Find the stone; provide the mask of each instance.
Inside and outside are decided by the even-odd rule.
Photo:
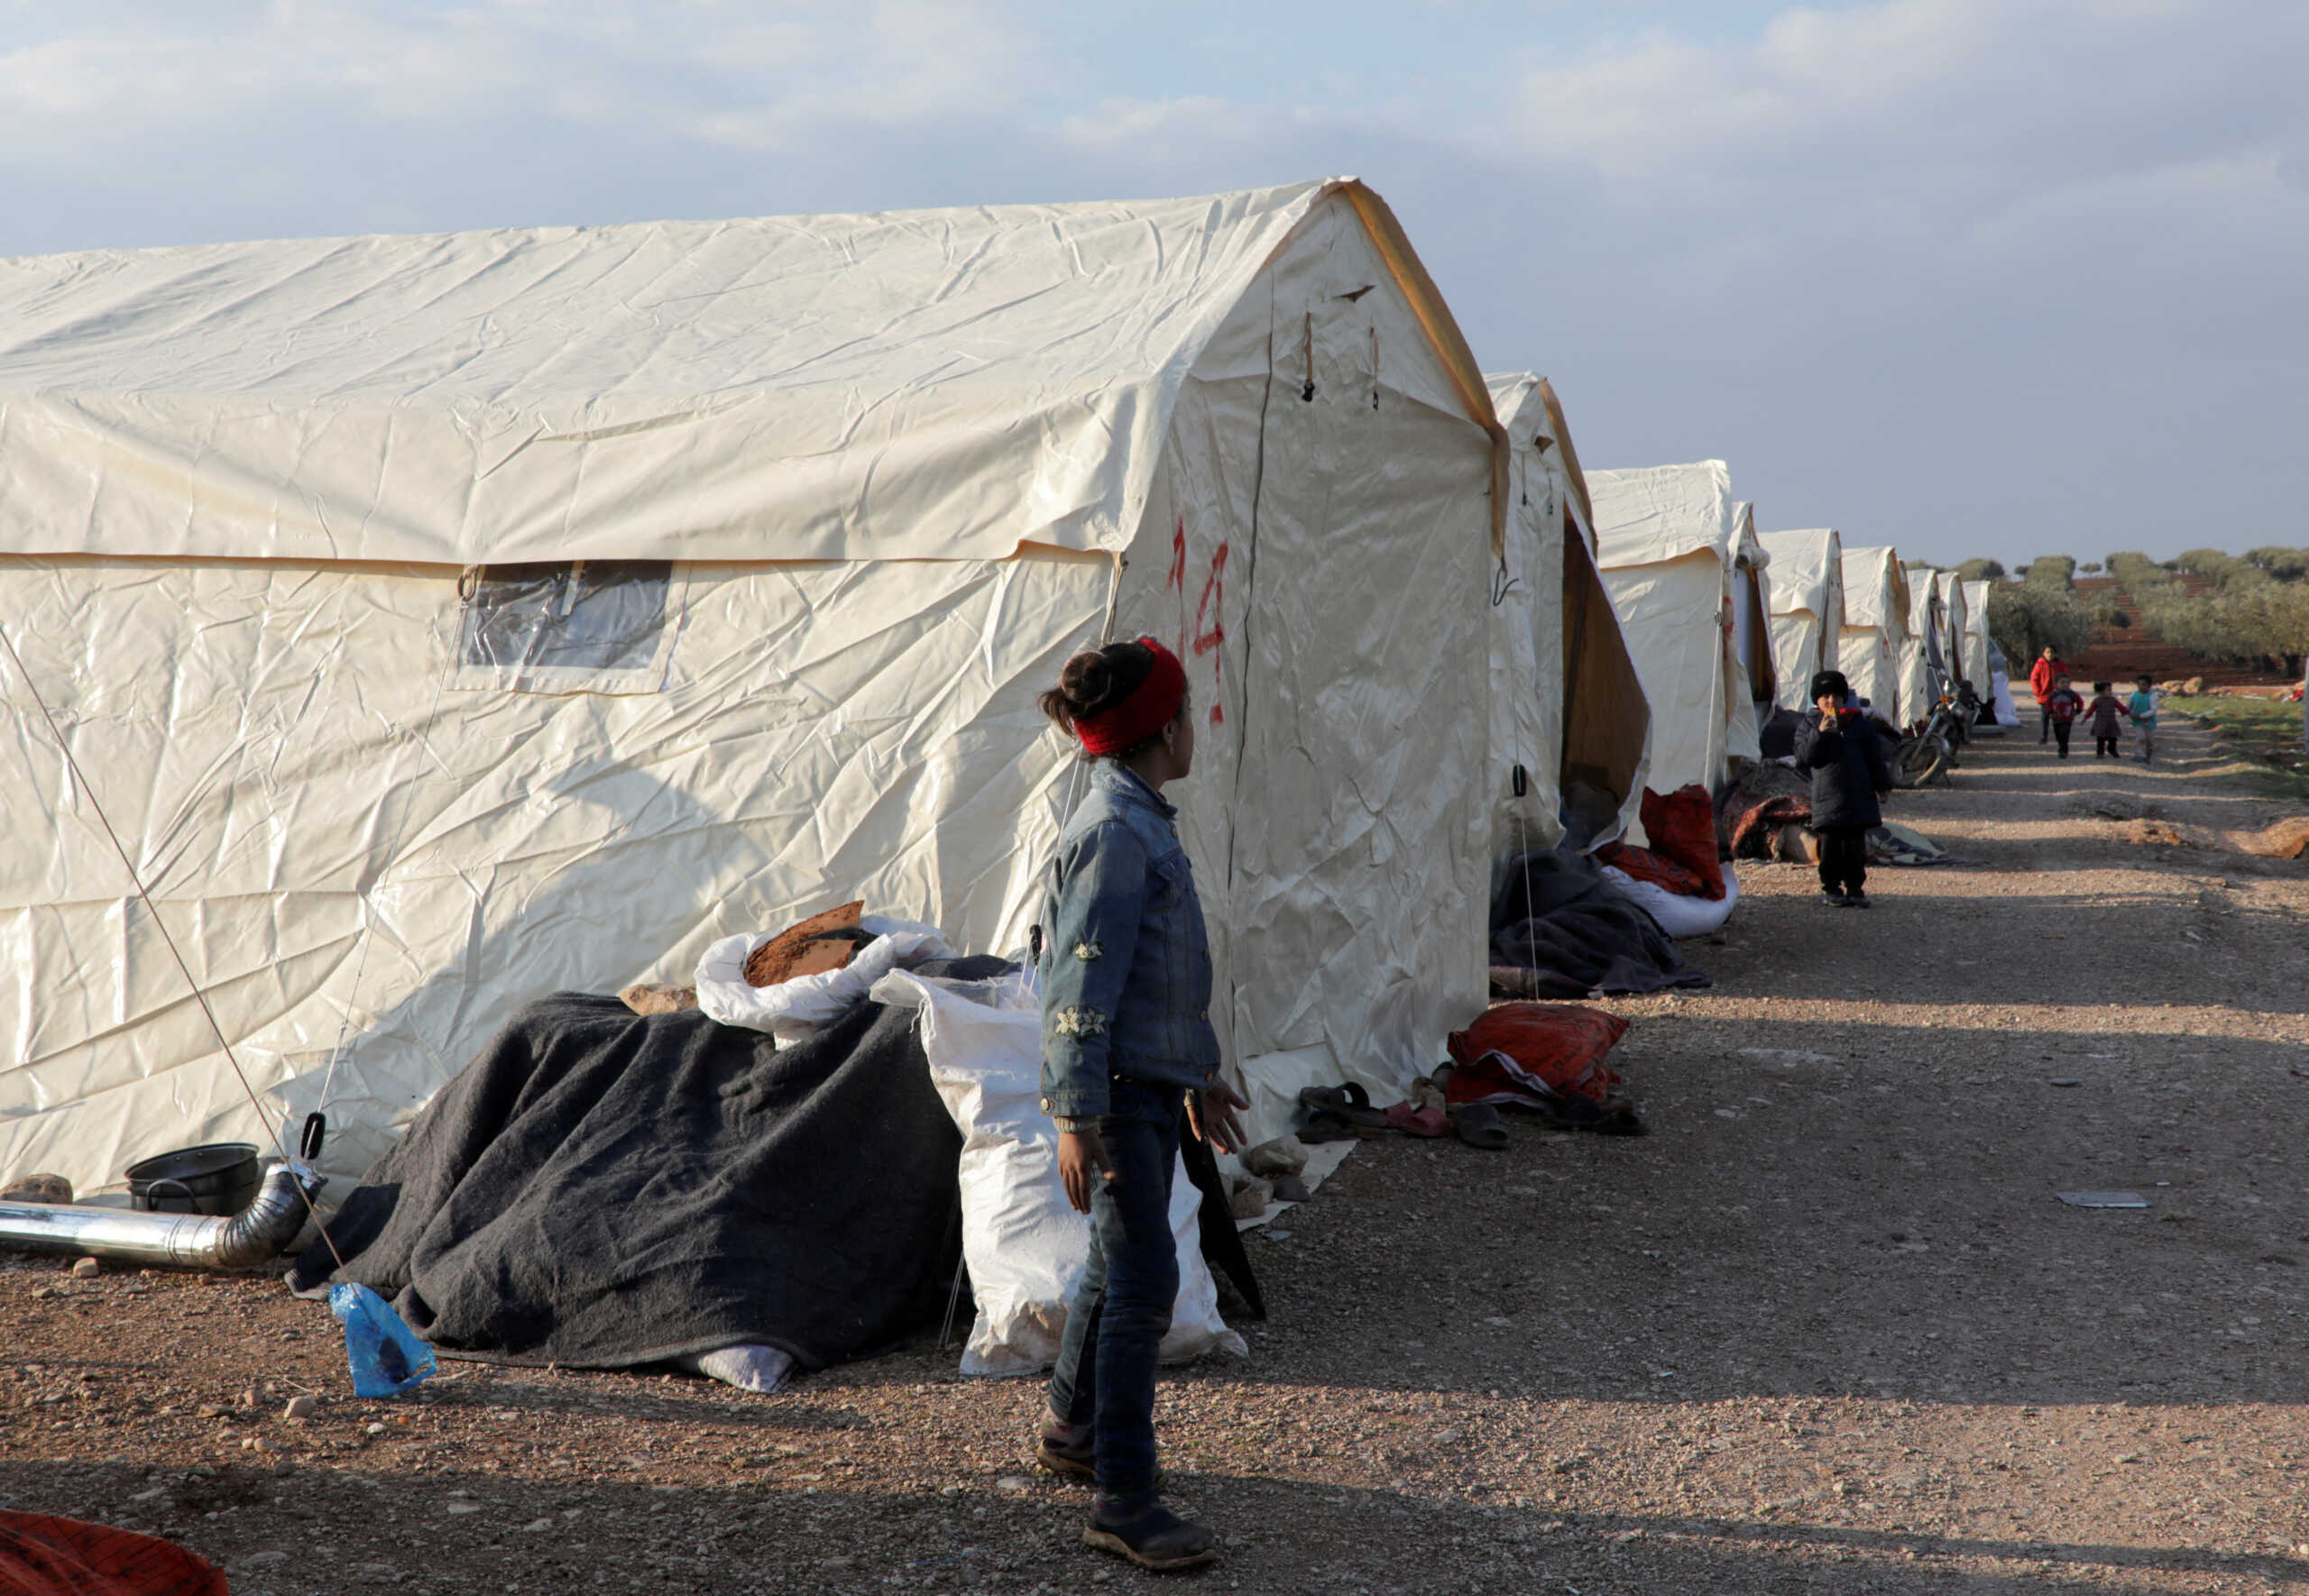
[[[284,1407],[283,1417],[293,1420],[309,1419],[318,1414],[320,1407],[317,1398],[307,1395],[300,1395],[290,1399]]]
[[[1311,1194],[1303,1180],[1294,1174],[1284,1174],[1275,1178],[1273,1183],[1272,1195],[1276,1202],[1299,1203],[1308,1201]]]
[[[364,1433],[372,1436],[382,1435],[387,1432],[387,1427],[382,1422],[373,1422],[366,1426]]]
[[[279,1567],[288,1560],[289,1553],[280,1550],[267,1550],[254,1553],[240,1560],[237,1567],[243,1572],[260,1572]]]
[[[557,1520],[548,1515],[520,1527],[520,1532],[530,1534],[543,1533],[557,1528]]]
[[[97,1278],[102,1272],[102,1262],[95,1257],[82,1257],[73,1264],[71,1271],[76,1278],[84,1280]]]
[[[1282,1175],[1297,1176],[1304,1172],[1310,1155],[1307,1147],[1294,1134],[1285,1134],[1248,1149],[1242,1156],[1243,1167],[1253,1176],[1270,1179]]]
[[[74,1199],[74,1189],[67,1178],[51,1173],[34,1173],[14,1179],[0,1188],[0,1201],[51,1204],[71,1204]]]
[[[675,1014],[698,1007],[695,986],[683,986],[642,983],[627,986],[618,995],[633,1013],[643,1016]]]
[[[446,1503],[446,1512],[452,1516],[467,1516],[480,1513],[483,1509],[481,1504],[468,1500],[452,1500]]]
[[[1263,1216],[1266,1211],[1272,1188],[1266,1181],[1252,1177],[1235,1177],[1231,1197],[1231,1210],[1234,1217],[1240,1219],[1256,1219]]]

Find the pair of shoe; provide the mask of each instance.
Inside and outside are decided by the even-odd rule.
[[[1156,1501],[1129,1514],[1116,1514],[1103,1499],[1081,1534],[1084,1546],[1121,1556],[1136,1565],[1154,1572],[1170,1572],[1201,1566],[1219,1556],[1215,1534],[1205,1526],[1179,1518]],[[1067,1426],[1053,1422],[1044,1425],[1038,1445],[1037,1460],[1046,1469],[1063,1477],[1095,1481],[1094,1451],[1089,1426]],[[1159,1490],[1164,1477],[1158,1472],[1155,1482]]]
[[[1823,890],[1822,900],[1828,906],[1838,908],[1869,908],[1872,905],[1863,891],[1846,894]]]

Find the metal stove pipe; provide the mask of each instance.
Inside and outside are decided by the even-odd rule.
[[[216,1270],[246,1269],[271,1261],[295,1239],[309,1215],[309,1202],[326,1184],[326,1179],[302,1161],[272,1162],[253,1202],[242,1213],[228,1216],[165,1214],[62,1204],[0,1203],[0,1249],[92,1256],[159,1266]]]

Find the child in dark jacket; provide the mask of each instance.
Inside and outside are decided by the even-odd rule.
[[[2084,708],[2084,701],[2074,689],[2067,674],[2058,674],[2051,695],[2043,701],[2043,706],[2057,746],[2056,757],[2064,759],[2068,757],[2074,723]]]
[[[1810,693],[1817,713],[1797,727],[1794,755],[1798,768],[1810,770],[1812,785],[1811,829],[1817,841],[1823,901],[1834,907],[1870,907],[1864,889],[1866,835],[1882,821],[1879,799],[1890,791],[1892,781],[1881,740],[1861,713],[1849,708],[1850,691],[1840,672],[1821,672],[1813,678]]]

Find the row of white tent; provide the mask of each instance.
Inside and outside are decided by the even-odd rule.
[[[1960,613],[1967,594],[1820,533],[1783,555],[1756,535],[1722,464],[1584,474],[1548,384],[1483,373],[1391,212],[1361,183],[1339,180],[1194,199],[200,246],[0,261],[0,623],[23,665],[0,661],[1,791],[15,825],[0,891],[13,979],[0,988],[0,1174],[45,1169],[103,1190],[132,1158],[330,1113],[333,1169],[356,1174],[525,1000],[686,975],[707,943],[859,897],[978,950],[1023,948],[1081,766],[1033,703],[1069,653],[1108,637],[1153,633],[1186,657],[1202,732],[1197,774],[1174,791],[1212,932],[1219,1030],[1266,1134],[1284,1127],[1302,1086],[1346,1078],[1395,1091],[1486,1002],[1489,885],[1504,857],[1556,842],[1569,812],[1590,841],[1633,832],[1642,790],[1716,783],[1808,673],[1775,644],[1872,663],[1872,691],[1909,702],[1910,637]],[[262,1102],[253,1106],[138,893],[141,879]]]

